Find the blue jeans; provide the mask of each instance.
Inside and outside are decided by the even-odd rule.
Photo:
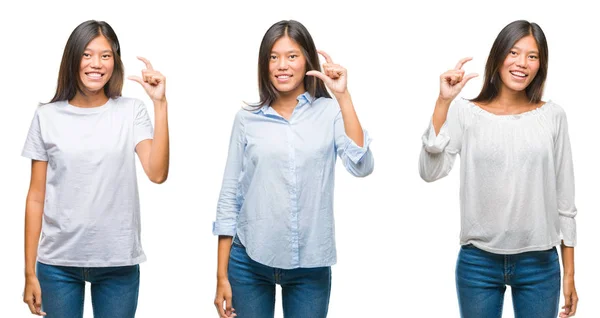
[[[236,236],[232,244],[228,268],[228,276],[232,291],[232,306],[235,310],[238,318],[261,318],[274,317],[275,297],[275,285],[280,283],[282,290],[283,313],[286,318],[301,317],[321,318],[327,316],[331,286],[331,267],[284,269],[273,268],[259,263],[251,259],[247,254],[245,249]]]
[[[514,313],[516,318],[554,318],[558,316],[561,276],[558,256],[556,248],[543,251],[526,252],[513,255],[503,255],[486,252],[469,244],[461,247],[456,268],[456,284],[461,316],[465,318],[494,318],[502,316],[504,293],[507,285],[511,286]]]
[[[42,292],[42,310],[47,313],[46,318],[72,318],[83,317],[85,282],[89,281],[91,285],[91,293],[94,318],[131,318],[135,316],[139,287],[139,265],[116,267],[94,267],[90,268],[59,266],[49,265],[38,262],[36,271]]]

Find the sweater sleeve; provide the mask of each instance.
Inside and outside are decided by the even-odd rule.
[[[574,201],[574,173],[571,148],[568,131],[568,127],[566,113],[561,109],[557,115],[556,120],[556,131],[554,143],[554,157],[556,177],[557,203],[559,217],[561,238],[566,246],[574,247],[576,244],[576,225],[575,218],[577,211]]]
[[[422,179],[428,182],[434,181],[444,177],[449,173],[452,168],[457,154],[461,151],[462,142],[464,115],[464,109],[467,101],[461,99],[453,102],[449,109],[446,120],[436,136],[432,120],[422,137],[422,147],[419,162],[419,172]]]

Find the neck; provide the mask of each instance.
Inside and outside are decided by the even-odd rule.
[[[291,91],[287,92],[279,92],[278,98],[272,103],[271,107],[276,109],[287,110],[293,110],[296,106],[298,102],[297,101],[298,96],[299,96],[305,92],[305,87],[302,85]]]
[[[87,92],[86,95],[82,94],[81,92],[77,92],[74,98],[68,102],[72,105],[79,107],[85,107],[85,108],[102,106],[108,101],[108,97],[105,95],[104,90],[101,90],[97,92]]]
[[[290,93],[285,95],[281,95],[272,103],[271,107],[276,108],[274,109],[288,110],[292,110],[296,107],[297,103],[297,95],[293,97]]]
[[[495,99],[494,98],[494,103],[502,107],[508,108],[512,106],[513,107],[519,105],[527,105],[531,103],[529,98],[526,94],[525,90],[521,91],[516,91],[509,89],[504,86],[502,86],[499,91],[499,93]]]

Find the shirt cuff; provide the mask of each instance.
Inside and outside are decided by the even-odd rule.
[[[347,136],[348,142],[344,151],[344,152],[348,157],[354,164],[358,164],[367,152],[369,150],[369,146],[372,140],[366,130],[363,130],[363,147],[359,147],[352,139]]]
[[[153,135],[152,133],[148,133],[140,136],[137,136],[135,142],[135,146],[136,146],[142,141],[150,139],[153,139]]]
[[[450,140],[447,131],[446,123],[445,122],[436,136],[435,129],[431,120],[428,128],[425,132],[422,137],[423,144],[426,151],[434,154],[443,152],[445,148],[448,144]]]
[[[48,157],[46,154],[42,154],[36,153],[30,151],[24,150],[21,155],[24,157],[34,160],[43,161],[48,161]]]
[[[573,214],[573,217],[567,216],[559,215],[560,228],[561,234],[561,238],[565,246],[574,247],[576,246],[576,222]]]
[[[236,232],[236,227],[235,225],[231,226],[224,225],[220,223],[214,222],[213,223],[213,230],[212,228],[213,235],[235,236]]]

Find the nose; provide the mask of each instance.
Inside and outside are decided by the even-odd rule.
[[[286,70],[288,67],[287,60],[282,58],[278,60],[277,68],[280,70]]]
[[[97,55],[93,55],[95,56],[92,56],[90,66],[94,68],[101,68],[102,64],[101,63],[101,56]]]
[[[517,67],[526,68],[527,64],[527,54],[520,54],[517,59],[516,62]]]

